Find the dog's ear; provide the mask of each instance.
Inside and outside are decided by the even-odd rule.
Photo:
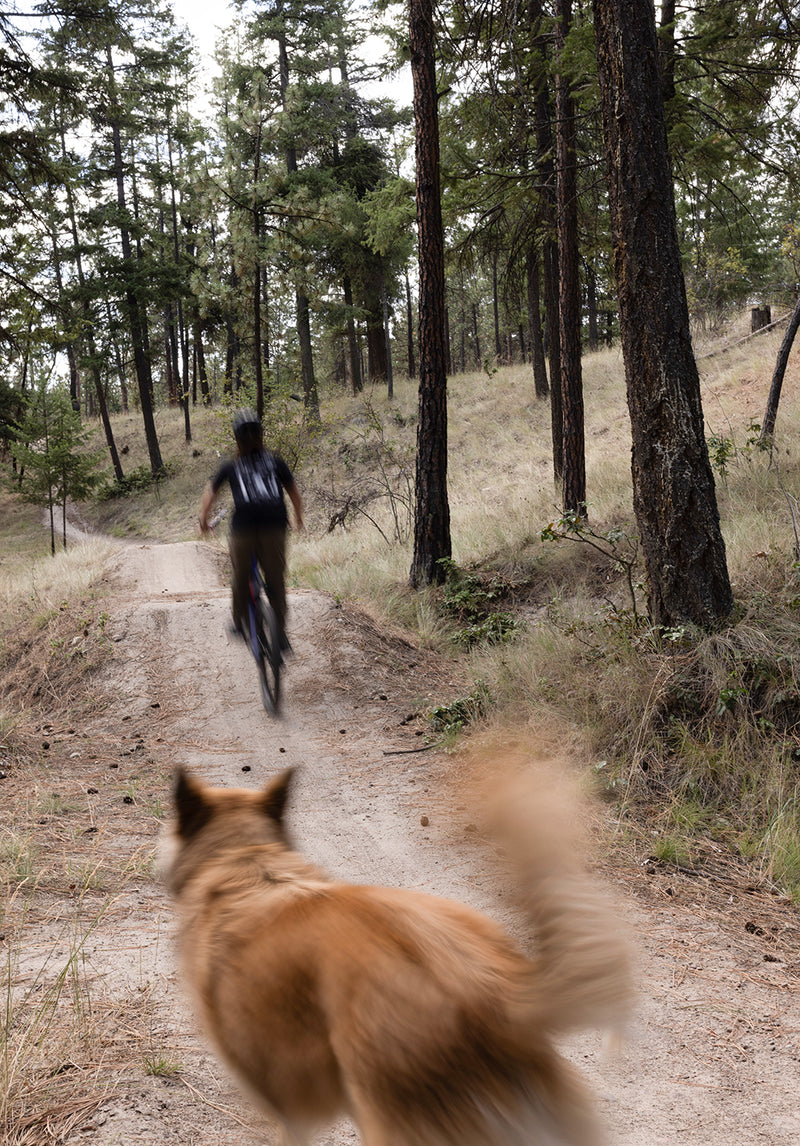
[[[178,820],[178,833],[185,839],[189,839],[200,831],[208,822],[212,814],[212,808],[205,798],[203,786],[188,774],[183,768],[178,768],[174,788],[174,799]]]
[[[262,798],[263,808],[267,816],[281,824],[285,807],[288,797],[294,770],[293,768],[288,768],[271,781],[264,790]]]

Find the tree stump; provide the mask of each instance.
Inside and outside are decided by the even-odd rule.
[[[751,334],[771,324],[771,309],[769,305],[762,307],[751,307]]]

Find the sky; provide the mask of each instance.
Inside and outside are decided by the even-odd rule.
[[[197,41],[208,72],[213,75],[215,69],[213,55],[219,31],[229,25],[234,16],[234,8],[224,0],[171,0],[177,21],[187,25]],[[397,76],[375,85],[375,90],[364,93],[371,96],[389,95],[399,103],[412,104],[412,94],[410,68],[408,64]]]
[[[218,32],[232,21],[234,11],[224,0],[172,0],[173,8],[178,21],[187,25],[198,42],[202,54],[210,67]]]

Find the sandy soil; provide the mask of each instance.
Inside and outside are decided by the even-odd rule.
[[[320,865],[346,879],[420,888],[469,902],[516,928],[517,920],[496,882],[459,791],[457,758],[424,748],[424,706],[460,694],[449,667],[316,592],[292,592],[290,629],[296,654],[286,675],[285,716],[273,722],[261,708],[254,666],[244,645],[227,636],[228,599],[224,550],[199,543],[126,547],[116,558],[105,588],[114,656],[101,685],[116,701],[90,728],[54,731],[53,749],[72,761],[75,788],[91,783],[96,846],[121,862],[154,848],[171,766],[183,762],[215,784],[253,786],[289,763],[299,768],[290,820],[299,846]],[[597,868],[616,897],[637,949],[640,1005],[630,1040],[619,1057],[607,1057],[594,1033],[573,1039],[564,1049],[589,1077],[609,1129],[610,1142],[623,1146],[670,1146],[682,1142],[712,1146],[796,1146],[800,1141],[800,1006],[800,917],[789,904],[747,885],[747,876],[711,854],[701,873],[666,871],[649,857],[612,844]],[[171,950],[174,922],[170,902],[142,864],[141,876],[128,881],[84,946],[96,996],[116,1004],[115,1025],[102,1036],[113,1044],[114,1086],[104,1102],[71,1130],[68,1141],[110,1146],[115,1143],[273,1143],[273,1129],[242,1100],[199,1036],[181,993]],[[332,1146],[359,1141],[351,1126],[342,1123],[319,1140]],[[163,1067],[146,1075],[143,1060]],[[43,936],[53,920],[38,921]]]

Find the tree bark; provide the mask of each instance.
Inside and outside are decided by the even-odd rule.
[[[309,300],[303,288],[297,283],[295,291],[296,324],[303,384],[304,403],[314,421],[319,421],[320,411],[314,368],[311,334]],[[282,34],[277,37],[279,62],[279,83],[283,110],[286,111],[289,80],[289,67],[286,36]],[[286,145],[286,162],[287,172],[290,176],[296,172],[298,168],[296,147],[291,139]]]
[[[361,371],[361,363],[356,331],[353,309],[352,285],[349,275],[345,275],[343,281],[343,296],[347,314],[347,339],[352,391],[354,396],[363,391],[363,381]]]
[[[299,344],[304,396],[304,404],[314,421],[319,421],[320,415],[319,402],[314,371],[308,299],[304,292],[298,289],[296,293],[296,305],[298,340]]]
[[[450,518],[447,488],[447,430],[444,247],[440,189],[438,102],[433,44],[432,0],[410,0],[410,52],[413,83],[416,144],[416,194],[419,260],[419,411],[416,466],[414,548],[410,582],[413,587],[443,581],[445,574],[441,561],[451,556]]]
[[[579,271],[575,108],[570,83],[560,59],[556,79],[558,244],[559,286],[559,331],[561,370],[563,453],[562,498],[564,511],[586,516],[586,492],[584,418],[581,359],[581,317]],[[572,20],[572,0],[556,0],[556,44],[561,57]]]
[[[123,258],[122,275],[124,283],[125,307],[129,324],[142,415],[152,474],[156,479],[164,475],[164,466],[160,451],[154,417],[152,377],[147,343],[146,320],[135,283],[136,273],[129,229],[125,221],[127,217],[120,128],[114,112],[109,111],[109,119],[112,135],[117,198],[120,215],[119,227]],[[107,49],[107,62],[110,86],[113,99],[116,89],[113,60],[110,45]]]
[[[416,377],[416,368],[414,346],[413,311],[412,304],[411,288],[408,274],[406,271],[405,278],[407,321],[407,350],[408,372],[409,379]]]
[[[67,179],[65,183],[66,199],[71,233],[74,244],[76,271],[82,296],[82,307],[85,330],[86,343],[89,353],[89,371],[91,375],[110,458],[116,481],[120,483],[125,479],[114,437],[107,406],[106,396],[98,364],[98,357],[94,334],[95,324],[93,309],[88,296],[72,186]],[[127,389],[122,378],[121,383],[121,393],[123,412],[127,412]],[[62,156],[66,158],[66,146],[63,130],[60,136]]]
[[[556,214],[556,179],[553,159],[554,149],[550,111],[550,100],[547,82],[547,34],[543,27],[542,0],[530,0],[528,12],[537,62],[537,71],[534,83],[535,97],[535,129],[537,148],[537,165],[541,187],[541,216],[544,233],[542,253],[545,317],[545,341],[549,364],[551,415],[551,430],[554,480],[561,483],[563,471],[563,429],[559,321],[559,281]]]
[[[644,554],[652,621],[660,627],[691,623],[708,629],[729,615],[733,604],[713,480],[704,434],[699,379],[691,344],[688,311],[678,241],[661,84],[654,10],[651,0],[594,0],[594,20],[621,332],[632,433],[632,464],[634,507]]]
[[[502,356],[500,336],[499,304],[498,295],[498,282],[497,255],[495,254],[493,258],[492,269],[492,286],[495,357],[496,364],[499,366],[502,360]]]
[[[761,444],[766,445],[771,443],[774,431],[781,391],[790,352],[800,324],[800,300],[798,300],[791,317],[777,356],[760,437]]]

